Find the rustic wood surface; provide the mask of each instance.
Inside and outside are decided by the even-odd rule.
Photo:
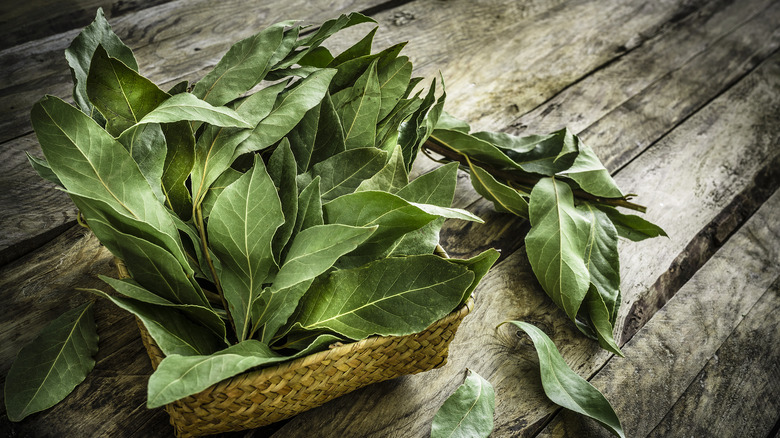
[[[550,335],[571,367],[603,391],[623,421],[628,436],[776,436],[780,427],[780,312],[780,252],[780,122],[780,2],[768,0],[591,0],[567,0],[267,1],[152,0],[131,2],[85,1],[55,9],[49,0],[34,0],[0,12],[0,56],[0,289],[5,302],[0,324],[0,384],[19,349],[59,312],[93,298],[75,288],[100,286],[96,275],[114,273],[111,256],[89,232],[75,224],[75,210],[68,198],[37,177],[22,152],[41,153],[29,123],[29,108],[46,93],[67,98],[72,85],[62,52],[97,6],[103,6],[115,30],[135,52],[143,73],[162,86],[200,78],[234,42],[280,19],[299,18],[312,24],[350,10],[366,11],[380,23],[375,46],[379,48],[404,40],[417,73],[432,79],[440,70],[447,83],[447,110],[479,128],[521,133],[545,132],[569,125],[597,152],[625,191],[640,194],[636,201],[649,207],[647,218],[666,228],[670,238],[620,244],[623,301],[616,333],[627,357],[614,357],[580,335],[535,283],[522,246],[527,223],[496,212],[470,188],[465,175],[461,175],[456,204],[486,218],[485,226],[447,222],[441,244],[454,256],[470,256],[490,246],[502,249],[502,259],[477,290],[476,308],[464,322],[451,347],[449,363],[442,369],[372,385],[278,425],[230,436],[255,437],[428,437],[433,414],[471,368],[490,380],[496,390],[495,436],[606,436],[596,423],[557,409],[542,393],[536,356],[527,338],[499,322],[512,318],[533,323]],[[151,369],[131,317],[104,302],[97,302],[100,348],[96,369],[75,392],[53,409],[11,424],[0,406],[0,436],[171,436],[165,411],[145,409],[146,382]],[[370,29],[366,25],[346,32],[333,42],[340,48]],[[33,5],[56,10],[35,16],[36,30],[24,29]],[[414,172],[424,172],[438,165],[421,156]]]

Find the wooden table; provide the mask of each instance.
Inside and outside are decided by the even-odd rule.
[[[101,286],[96,274],[113,274],[112,257],[89,232],[75,224],[75,208],[66,197],[36,176],[22,152],[41,153],[29,123],[30,106],[46,93],[67,97],[72,85],[62,52],[81,27],[93,19],[96,7],[102,4],[117,33],[136,53],[142,73],[161,85],[200,78],[235,41],[281,19],[298,18],[313,24],[347,11],[362,10],[380,22],[376,47],[409,39],[405,53],[413,59],[417,74],[432,77],[441,71],[447,82],[447,110],[478,128],[521,133],[547,132],[567,125],[591,145],[625,191],[639,194],[637,201],[649,207],[646,217],[664,227],[671,237],[636,243],[622,241],[620,246],[623,299],[616,330],[626,358],[613,357],[579,334],[535,283],[522,244],[527,225],[511,216],[498,214],[471,189],[463,175],[455,204],[485,217],[486,225],[448,223],[442,234],[442,245],[454,256],[470,256],[490,246],[502,248],[502,259],[478,288],[476,309],[464,322],[452,346],[448,365],[438,370],[372,385],[279,425],[235,436],[314,437],[420,437],[429,435],[431,419],[442,402],[463,380],[466,367],[476,371],[492,383],[497,391],[494,436],[607,436],[595,422],[557,409],[543,396],[536,357],[527,338],[498,323],[511,318],[532,322],[550,334],[573,369],[603,391],[617,411],[629,436],[777,437],[780,415],[780,195],[780,90],[780,2],[765,0],[719,1],[685,0],[560,0],[272,1],[150,0],[130,2],[32,0],[3,12],[0,46],[0,285],[3,307],[0,325],[0,381],[20,348],[57,314],[91,298],[73,288]],[[64,436],[171,436],[165,411],[145,408],[146,382],[151,370],[132,317],[98,301],[97,316],[101,341],[96,369],[76,391],[57,407],[14,424],[0,416],[0,435],[19,437]],[[370,28],[360,27],[338,39],[335,47],[344,47]],[[421,157],[418,173],[436,165]]]

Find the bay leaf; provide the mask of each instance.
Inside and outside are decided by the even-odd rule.
[[[576,135],[575,139],[577,143],[578,153],[570,168],[557,173],[575,181],[581,189],[597,197],[612,198],[623,198],[624,196],[622,192],[612,178],[609,172],[603,165],[593,150],[582,142]]]
[[[88,303],[77,308],[67,311],[48,324],[32,342],[21,349],[6,375],[4,393],[8,420],[16,423],[33,413],[41,411],[53,406],[63,399],[80,383],[84,380],[95,364],[94,357],[98,350],[98,337],[93,315],[92,303]]]
[[[251,134],[251,130],[247,129],[209,126],[204,129],[195,146],[195,156],[191,174],[194,202],[195,206],[201,205],[208,189],[216,180],[221,175],[228,169],[235,159],[236,150]],[[252,126],[256,125],[271,113],[276,99],[286,86],[283,82],[265,88],[236,103],[234,108],[238,114]]]
[[[378,65],[378,71],[379,87],[381,95],[381,103],[378,116],[378,120],[382,120],[389,115],[401,99],[405,96],[407,88],[410,82],[413,67],[408,57],[403,56],[394,59],[385,65]]]
[[[431,438],[486,438],[492,433],[494,426],[495,393],[491,384],[477,373],[467,369],[466,379],[444,403],[435,414],[432,424]]]
[[[482,279],[498,259],[501,254],[496,250],[491,248],[469,259],[457,259],[453,258],[448,260],[453,263],[461,265],[465,267],[474,273],[474,279],[471,285],[464,292],[464,294],[461,300],[461,304],[466,303]]]
[[[284,223],[277,229],[272,241],[272,249],[276,263],[281,263],[281,255],[293,232],[297,217],[298,209],[298,194],[296,182],[297,170],[297,165],[288,140],[285,138],[275,149],[268,162],[267,169],[270,176],[277,189],[284,217]]]
[[[102,45],[110,56],[119,60],[134,71],[138,71],[138,65],[130,48],[125,45],[113,31],[105,17],[102,8],[98,8],[94,21],[82,30],[65,51],[65,57],[69,65],[74,83],[73,98],[82,112],[99,121],[103,119],[89,101],[86,87],[88,74],[93,55],[98,45]]]
[[[59,186],[64,186],[59,179],[53,171],[47,161],[43,158],[36,157],[25,151],[29,162],[36,172],[40,177],[55,184]]]
[[[198,121],[217,126],[226,127],[252,128],[252,126],[232,109],[221,106],[213,106],[190,93],[180,93],[170,97],[157,106],[137,123],[171,123],[181,121]]]
[[[636,242],[655,237],[661,236],[668,237],[667,233],[660,227],[636,215],[628,215],[620,212],[616,208],[597,204],[596,207],[607,215],[617,231],[619,236]]]
[[[75,108],[55,97],[47,96],[33,106],[31,118],[35,132],[49,165],[69,193],[103,202],[121,214],[148,225],[174,241],[178,241],[178,233],[165,208],[159,202],[153,191],[130,154],[122,145],[91,119]],[[169,249],[178,255],[174,244]]]
[[[334,67],[346,61],[363,56],[370,55],[373,39],[378,28],[379,27],[374,27],[372,30],[356,43],[345,50],[334,58],[328,65],[328,67]]]
[[[189,123],[184,121],[161,125],[166,141],[167,151],[163,167],[162,186],[166,201],[166,205],[182,219],[187,220],[191,218],[192,204],[191,195],[186,183],[194,164],[194,157],[195,139]]]
[[[486,199],[492,202],[496,211],[510,213],[524,218],[528,218],[528,202],[517,190],[498,181],[488,172],[470,161],[469,160],[470,178],[471,184],[477,192]]]
[[[322,69],[310,75],[280,95],[272,111],[256,125],[247,139],[239,145],[234,154],[234,158],[246,153],[263,149],[277,142],[293,129],[303,118],[306,112],[318,105],[324,98],[331,80],[336,72],[332,69]]]
[[[284,34],[284,27],[295,23],[291,21],[285,21],[270,26],[258,33],[235,43],[221,59],[214,68],[195,84],[191,94],[215,106],[221,106],[237,98],[261,82],[273,66],[272,57],[285,57],[293,47],[282,45]]]
[[[414,256],[382,259],[360,268],[338,270],[317,279],[303,299],[303,308],[294,323],[297,329],[312,330],[326,328],[353,339],[361,339],[375,334],[401,336],[419,332],[449,313],[458,305],[465,291],[472,283],[474,275],[470,270],[433,255]]]
[[[362,148],[374,146],[378,116],[381,105],[381,91],[376,66],[378,61],[374,61],[362,75],[355,81],[354,85],[333,95],[333,101],[343,126],[346,149]]]
[[[531,193],[529,205],[529,216],[531,228],[525,239],[526,249],[532,269],[543,288],[558,306],[566,312],[570,319],[575,320],[579,308],[587,292],[590,282],[590,276],[584,260],[588,240],[589,222],[575,209],[572,191],[567,184],[551,178],[543,178],[536,184]]]
[[[613,335],[614,328],[614,324],[611,318],[610,311],[617,309],[613,306],[609,308],[603,297],[598,291],[595,286],[591,284],[582,306],[599,343],[602,348],[623,357],[623,354],[616,342]]]
[[[86,83],[86,90],[90,101],[101,113],[106,121],[105,129],[116,138],[128,128],[138,123],[141,119],[169,97],[167,93],[161,90],[149,80],[117,59],[111,58],[102,45],[98,45],[95,51],[91,61]]]
[[[587,202],[577,206],[577,210],[589,221],[589,228],[584,260],[590,276],[590,281],[608,311],[606,321],[612,320],[612,311],[615,307],[620,295],[620,270],[618,252],[618,235],[615,227],[607,215],[592,204]],[[610,339],[612,330],[610,328],[609,333]],[[594,301],[594,305],[598,303]]]
[[[179,311],[194,321],[198,322],[201,326],[207,328],[226,344],[226,328],[223,320],[215,313],[213,309],[198,305],[184,304],[177,304],[165,299],[143,287],[134,280],[130,279],[117,279],[101,275],[99,275],[99,278],[123,296],[135,301],[157,306],[164,306]]]
[[[253,167],[222,191],[211,210],[208,226],[208,242],[221,263],[222,268],[219,279],[234,322],[239,341],[245,340],[251,328],[251,305],[263,288],[263,284],[269,276],[274,274],[277,268],[272,251],[272,240],[277,228],[285,222],[280,200],[275,187],[260,158],[256,155]]]
[[[601,393],[587,381],[571,370],[561,356],[554,344],[546,334],[531,324],[518,321],[511,321],[512,324],[527,333],[533,342],[538,355],[543,389],[548,398],[554,403],[565,408],[594,419],[616,436],[623,438],[625,436],[618,417],[609,403]]]
[[[167,146],[164,134],[159,124],[145,124],[135,126],[123,132],[117,140],[125,147],[138,165],[139,169],[149,184],[161,204],[166,202],[161,183],[163,176],[165,159],[167,152]]]
[[[339,257],[353,250],[373,233],[377,227],[354,227],[337,224],[328,224],[310,227],[298,233],[271,287],[264,289],[253,306],[253,320],[256,327],[264,326],[261,341],[268,343],[294,312],[300,299],[308,289],[313,279],[331,268]]]
[[[473,160],[491,165],[501,169],[509,169],[520,168],[518,164],[498,148],[492,144],[463,132],[458,130],[440,129],[436,129],[431,136],[435,141],[454,151],[466,156]]]
[[[458,131],[463,132],[468,134],[471,129],[468,123],[455,117],[446,111],[443,111],[438,119],[436,124],[435,129],[450,130]],[[480,133],[474,133],[473,135],[483,140],[487,141],[491,143],[496,143],[484,138],[481,138]]]
[[[332,200],[340,196],[354,192],[363,180],[370,178],[384,166],[386,159],[386,153],[374,148],[358,148],[344,151],[314,165],[309,172],[298,176],[298,183],[299,187],[308,185],[312,179],[319,176],[322,201]]]
[[[408,184],[408,173],[403,159],[403,155],[400,147],[397,144],[387,163],[382,169],[371,177],[361,182],[355,191],[377,190],[392,193],[397,192]]]
[[[209,354],[224,346],[224,342],[209,329],[190,320],[172,307],[161,306],[123,297],[113,296],[96,289],[86,289],[89,291],[113,302],[116,306],[133,314],[142,322],[153,339],[165,355],[178,354],[189,356]]]
[[[325,348],[332,342],[333,336],[324,336],[316,339],[308,347],[293,355],[285,356],[272,351],[267,345],[253,339],[243,341],[208,356],[190,356],[172,355],[165,357],[149,380],[147,408],[156,408],[204,390],[210,386],[254,367],[265,366],[307,355]]]
[[[240,172],[232,168],[228,167],[214,182],[208,189],[201,204],[202,212],[204,218],[210,217],[210,213],[216,200],[225,188],[237,180],[243,173]]]

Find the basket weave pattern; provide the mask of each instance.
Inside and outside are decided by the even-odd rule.
[[[443,366],[446,362],[449,344],[462,320],[473,308],[473,300],[469,302],[420,333],[404,336],[372,337],[350,344],[334,346],[328,350],[260,370],[250,371],[218,383],[199,393],[165,405],[178,437],[190,437],[255,428],[288,418],[367,385],[408,374],[414,374]],[[139,320],[141,337],[155,369],[165,356]]]

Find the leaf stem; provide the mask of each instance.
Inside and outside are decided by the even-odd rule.
[[[214,265],[209,252],[205,230],[201,206],[197,203],[194,208],[195,216],[195,224],[200,236],[204,257],[211,273],[217,290],[217,294],[225,310],[229,320],[235,332],[236,327],[226,301],[224,297],[224,293]]]
[[[472,157],[468,158],[463,154],[449,148],[445,144],[431,135],[428,140],[423,144],[423,149],[435,152],[443,156],[448,160],[458,162],[465,167],[468,167],[468,159],[472,160],[476,162],[489,173],[498,179],[503,180],[503,183],[512,187],[512,184],[517,184],[523,187],[533,187],[543,176],[524,175],[504,170],[498,169],[491,165],[477,160]],[[621,207],[640,212],[646,212],[646,207],[641,205],[630,202],[627,198],[604,198],[595,196],[580,189],[572,188],[575,198],[583,199],[609,206]]]

